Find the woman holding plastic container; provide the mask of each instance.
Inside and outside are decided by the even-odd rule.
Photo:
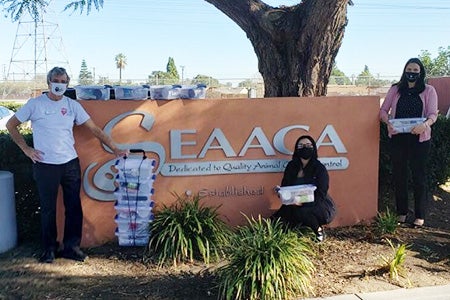
[[[426,167],[430,149],[431,127],[437,118],[437,108],[438,100],[436,91],[431,85],[425,84],[425,70],[422,62],[417,58],[411,58],[406,63],[400,81],[396,83],[390,88],[380,109],[380,120],[387,124],[390,141],[397,214],[399,223],[405,223],[407,219],[408,207],[408,163],[411,169],[415,204],[413,227],[423,227],[428,199],[427,178]],[[410,128],[396,125],[403,119],[409,119],[411,124]]]
[[[300,203],[292,205],[282,205],[278,211],[272,215],[272,219],[279,219],[290,227],[301,226],[306,226],[311,228],[315,233],[318,241],[324,241],[324,231],[323,226],[331,222],[335,216],[336,210],[334,203],[330,196],[328,195],[329,181],[328,173],[325,167],[318,159],[316,143],[311,136],[305,135],[298,138],[295,144],[295,149],[291,160],[286,167],[281,183],[281,187],[307,184],[311,184],[315,186],[313,202]]]

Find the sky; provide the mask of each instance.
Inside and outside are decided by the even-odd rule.
[[[75,12],[63,12],[63,7],[71,1],[53,0],[44,19],[51,42],[47,47],[47,58],[50,63],[68,62],[67,67],[73,79],[77,78],[84,58],[89,70],[97,77],[119,78],[119,72],[115,64],[115,56],[121,52],[127,57],[127,65],[122,71],[122,79],[143,80],[153,71],[165,71],[168,58],[173,57],[179,73],[185,79],[194,77],[199,74],[210,76],[225,82],[240,81],[249,78],[259,77],[256,54],[242,29],[215,7],[203,0],[135,0],[131,1],[115,0],[104,0],[104,6],[100,11],[92,10],[90,14]],[[353,0],[354,6],[348,6],[348,21],[342,45],[336,59],[337,67],[349,77],[361,73],[367,64],[372,74],[381,78],[398,79],[407,60],[420,54],[422,50],[428,50],[434,58],[440,47],[450,47],[450,0]],[[34,39],[22,37],[33,35],[33,25],[24,19],[20,25],[3,12],[0,16],[0,72],[2,80],[7,73],[16,70],[16,64],[10,64],[11,60],[34,60]],[[267,4],[274,6],[295,4],[300,1],[288,0],[282,1],[266,0]]]

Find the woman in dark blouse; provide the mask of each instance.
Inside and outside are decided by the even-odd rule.
[[[311,136],[305,135],[298,138],[295,144],[295,148],[292,159],[287,165],[282,179],[281,186],[289,186],[305,184],[311,184],[317,187],[314,193],[314,202],[302,203],[298,205],[282,205],[279,210],[272,215],[272,219],[280,219],[290,227],[301,226],[306,226],[311,228],[315,233],[318,241],[323,241],[324,237],[323,225],[330,223],[334,218],[336,211],[334,203],[330,196],[328,195],[329,181],[328,173],[325,167],[318,159],[316,143]]]

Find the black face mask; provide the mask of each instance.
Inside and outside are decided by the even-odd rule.
[[[295,156],[301,158],[305,159],[309,159],[313,156],[314,150],[315,149],[311,148],[303,147],[305,148],[297,149],[295,152]]]
[[[420,74],[421,73],[409,72],[405,72],[406,79],[410,82],[414,82],[419,78]]]

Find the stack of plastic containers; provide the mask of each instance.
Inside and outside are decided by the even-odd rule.
[[[151,197],[154,194],[153,183],[156,177],[153,171],[156,161],[152,159],[148,159],[143,150],[131,150],[131,155],[127,157],[122,157],[116,161],[115,167],[118,171],[115,181],[117,186],[115,194],[117,200],[115,204],[116,213],[115,220],[117,226],[115,234],[116,234],[120,246],[144,246],[148,244],[150,233],[149,226],[153,218],[153,210],[154,202]],[[138,152],[142,152],[142,155],[137,155]]]

